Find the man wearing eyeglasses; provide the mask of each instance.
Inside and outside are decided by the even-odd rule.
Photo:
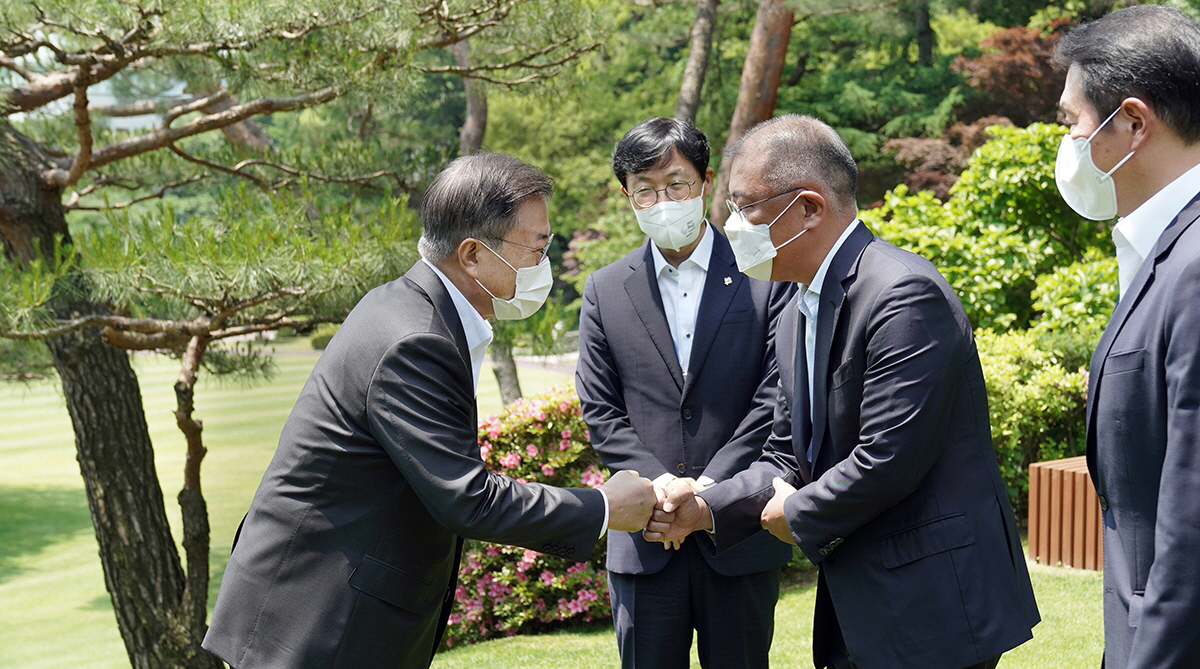
[[[594,447],[612,471],[633,470],[663,486],[678,477],[697,488],[729,478],[758,458],[769,433],[776,373],[773,337],[775,325],[794,289],[790,286],[751,279],[738,272],[728,241],[704,217],[712,182],[708,142],[701,130],[677,119],[653,118],[631,129],[613,150],[613,170],[637,223],[650,240],[621,260],[595,272],[586,283],[581,314],[577,387]],[[666,545],[646,542],[639,533],[609,532],[607,562],[619,651],[623,668],[686,669],[695,629],[701,666],[713,668],[767,667],[781,566],[790,559],[792,549],[763,532],[720,557],[704,532]]]
[[[1028,640],[1039,618],[1017,531],[991,441],[985,384],[969,321],[949,285],[928,261],[876,238],[855,215],[856,164],[844,142],[830,127],[812,117],[788,115],[758,125],[725,154],[730,171],[731,213],[725,227],[740,268],[752,276],[799,283],[799,293],[778,327],[779,390],[772,435],[761,458],[741,474],[697,493],[675,481],[645,532],[647,538],[670,541],[697,528],[709,530],[718,550],[729,550],[764,527],[784,543],[796,544],[819,569],[813,632],[814,665],[839,669],[991,669],[1002,653]]]
[[[538,309],[549,290],[546,250],[551,236],[546,204],[552,185],[542,171],[508,156],[482,153],[454,160],[431,184],[422,201],[421,259],[404,276],[371,291],[354,308],[317,363],[284,428],[280,442],[236,539],[203,647],[238,669],[271,668],[423,669],[430,664],[451,609],[463,537],[516,545],[577,561],[587,560],[604,529],[635,530],[643,528],[655,501],[652,483],[630,471],[616,474],[598,490],[523,484],[485,469],[477,443],[476,388],[491,329],[486,319],[524,318]]]

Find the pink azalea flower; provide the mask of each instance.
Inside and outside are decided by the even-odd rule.
[[[549,477],[555,475],[555,470],[548,464],[543,464],[541,468],[543,475]]]
[[[526,450],[527,455],[532,458],[537,456],[539,452],[537,446],[531,443],[527,445]]]
[[[572,434],[570,429],[564,429],[561,433],[561,437],[565,440],[571,438]]]
[[[522,460],[520,455],[515,453],[510,453],[499,458],[499,462],[503,467],[511,469],[518,467],[521,463]]]

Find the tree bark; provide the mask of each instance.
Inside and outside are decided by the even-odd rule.
[[[89,328],[46,340],[59,377],[76,436],[77,453],[99,549],[106,584],[131,664],[137,669],[156,669],[160,667],[220,668],[220,662],[200,648],[200,638],[189,633],[179,609],[186,581],[165,511],[138,382],[126,353],[103,343],[99,328]],[[0,230],[7,260],[22,266],[34,257],[33,253],[50,256],[54,237],[70,242],[60,188],[45,188],[41,174],[55,165],[43,149],[0,121]],[[64,280],[50,306],[53,316],[62,319],[109,313],[108,308],[90,298],[90,289],[81,273],[75,272]]]
[[[772,117],[794,19],[794,15],[783,0],[761,0],[751,36],[741,79],[737,101],[726,142],[727,147],[753,126]],[[710,215],[711,220],[722,229],[729,211],[722,204],[728,197],[729,171],[723,164],[719,173]]]
[[[492,361],[493,371],[497,380],[503,405],[507,405],[522,397],[516,365],[512,353],[512,342],[501,339],[492,342],[489,352]]]
[[[935,35],[930,22],[929,0],[914,0],[914,25],[918,50],[918,64],[924,66],[933,66],[933,52]]]
[[[717,8],[719,0],[697,0],[696,16],[692,25],[688,60],[686,64],[678,100],[674,116],[678,119],[685,120],[694,124],[710,55]]]
[[[480,149],[486,132],[487,118],[487,104],[486,91],[479,82],[467,77],[462,77],[466,96],[466,110],[464,123],[461,130],[459,143],[461,156],[470,155]],[[455,44],[452,50],[458,67],[469,68],[471,65],[469,40],[463,40]]]

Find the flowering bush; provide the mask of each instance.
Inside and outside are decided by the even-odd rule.
[[[502,636],[541,631],[569,622],[590,622],[612,617],[604,565],[605,543],[601,540],[588,563],[575,563],[522,548],[467,541],[464,548],[453,610],[445,636],[445,647]],[[497,414],[479,421],[480,454],[490,470],[524,482],[535,482],[564,487],[599,487],[606,479],[600,459],[590,445],[590,438],[574,388],[566,387],[516,401]]]

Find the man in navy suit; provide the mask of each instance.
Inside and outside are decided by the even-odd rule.
[[[738,272],[727,240],[705,220],[705,207],[712,185],[708,139],[689,122],[655,117],[631,129],[613,150],[613,170],[648,243],[589,277],[583,295],[577,387],[594,446],[610,470],[633,470],[663,486],[678,477],[699,488],[729,478],[757,459],[769,434],[777,374],[773,338],[775,324],[794,288],[751,279]],[[688,668],[693,629],[697,632],[701,665],[712,668],[767,667],[781,567],[790,559],[792,549],[763,531],[720,557],[704,532],[671,545],[645,542],[640,533],[609,532],[607,565],[622,666],[663,669]]]
[[[1200,223],[1200,25],[1175,10],[1150,5],[1127,8],[1074,29],[1059,42],[1054,59],[1069,69],[1059,107],[1070,130],[1061,148],[1055,174],[1065,200],[1082,215],[1099,221],[1121,216],[1114,228],[1121,296],[1091,361],[1087,413],[1087,452],[1089,469],[1099,495],[1104,523],[1104,581],[1105,665],[1110,669],[1200,667]]]
[[[904,669],[994,668],[1002,653],[1028,640],[1039,619],[1021,545],[991,440],[985,384],[969,321],[949,285],[928,261],[876,238],[855,215],[856,164],[844,142],[830,127],[812,117],[788,115],[758,125],[725,154],[730,171],[731,215],[725,230],[743,272],[802,284],[778,328],[779,396],[772,435],[761,458],[742,473],[697,494],[675,482],[647,529],[646,538],[670,540],[691,529],[708,529],[720,551],[765,528],[782,541],[796,544],[819,569],[813,640],[814,665],[819,668]]]

